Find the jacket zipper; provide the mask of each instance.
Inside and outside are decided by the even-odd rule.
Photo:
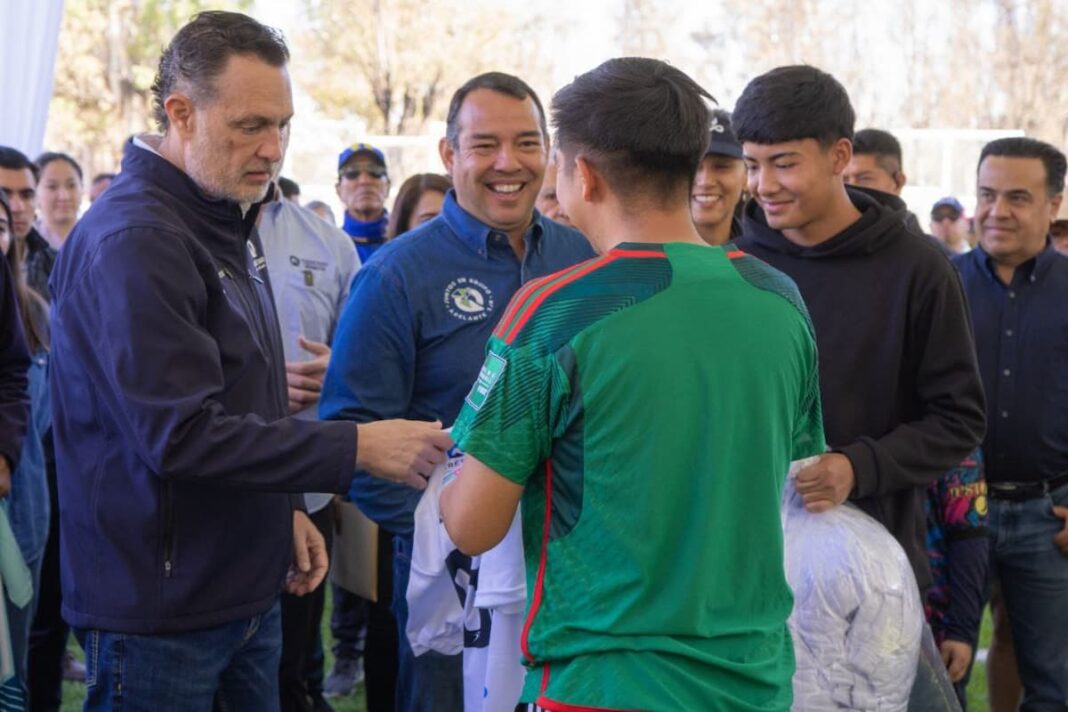
[[[169,480],[164,481],[163,504],[163,546],[164,572],[165,578],[170,578],[172,570],[173,538],[174,534],[173,509],[173,482]]]
[[[223,271],[234,286],[239,299],[252,328],[254,337],[264,354],[272,354],[269,326],[264,312],[265,306],[257,290],[256,283],[267,289],[265,281],[247,267],[243,274],[244,279],[243,283],[239,283],[237,276],[241,271],[224,267]],[[284,399],[276,406],[281,408],[280,413],[287,414],[287,405]]]

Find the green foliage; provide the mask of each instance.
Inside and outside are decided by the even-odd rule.
[[[493,68],[514,72],[526,66],[517,37],[523,35],[529,24],[497,3],[480,0],[471,0],[461,3],[438,3],[419,0],[305,0],[310,27],[296,42],[300,53],[296,76],[324,113],[337,119],[355,115],[365,120],[371,133],[402,134],[421,133],[429,119],[444,119],[451,93],[470,76]]]
[[[53,95],[45,141],[49,150],[63,150],[75,156],[89,175],[117,169],[123,143],[129,135],[152,129],[150,91],[161,51],[179,27],[197,12],[207,9],[248,10],[252,0],[237,0],[221,3],[204,0],[73,0],[65,4],[55,71]]]

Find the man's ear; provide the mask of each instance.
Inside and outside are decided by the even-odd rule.
[[[853,156],[853,149],[852,142],[848,139],[844,138],[840,138],[831,146],[830,151],[832,161],[832,165],[835,175],[840,175],[846,170]]]
[[[580,185],[582,197],[585,202],[592,202],[603,197],[604,187],[604,179],[594,166],[582,155],[578,155],[574,160],[575,168]]]
[[[907,183],[907,178],[906,174],[902,170],[898,170],[893,177],[895,184],[899,193],[904,187]]]
[[[447,137],[443,137],[439,142],[439,154],[447,174],[451,176],[452,172],[455,155],[455,149]]]
[[[1064,195],[1063,191],[1053,196],[1051,200],[1051,225],[1053,220],[1056,220],[1059,213],[1060,208]]]
[[[168,117],[169,127],[173,128],[181,137],[187,137],[191,135],[195,128],[196,117],[195,110],[192,100],[189,96],[181,92],[174,92],[167,97],[164,102],[164,109]]]

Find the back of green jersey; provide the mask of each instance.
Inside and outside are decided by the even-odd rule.
[[[490,344],[485,368],[454,430],[460,447],[504,476],[526,486],[523,508],[530,608],[523,644],[528,663],[540,673],[529,678],[526,698],[599,707],[641,709],[788,709],[794,657],[785,623],[793,603],[785,580],[779,504],[789,461],[823,451],[815,344],[807,314],[792,282],[768,266],[737,251],[685,244],[623,246],[593,261],[523,289],[509,307]]]

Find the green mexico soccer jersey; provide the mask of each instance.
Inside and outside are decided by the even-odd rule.
[[[736,249],[677,244],[624,244],[597,258],[529,284],[516,293],[489,342],[485,364],[452,431],[462,449],[508,479],[525,486],[522,508],[528,587],[528,612],[520,646],[529,671],[523,699],[550,709],[729,710],[787,710],[792,700],[793,649],[786,623],[793,603],[784,572],[780,501],[788,462],[824,451],[815,338],[804,304],[791,279]]]

